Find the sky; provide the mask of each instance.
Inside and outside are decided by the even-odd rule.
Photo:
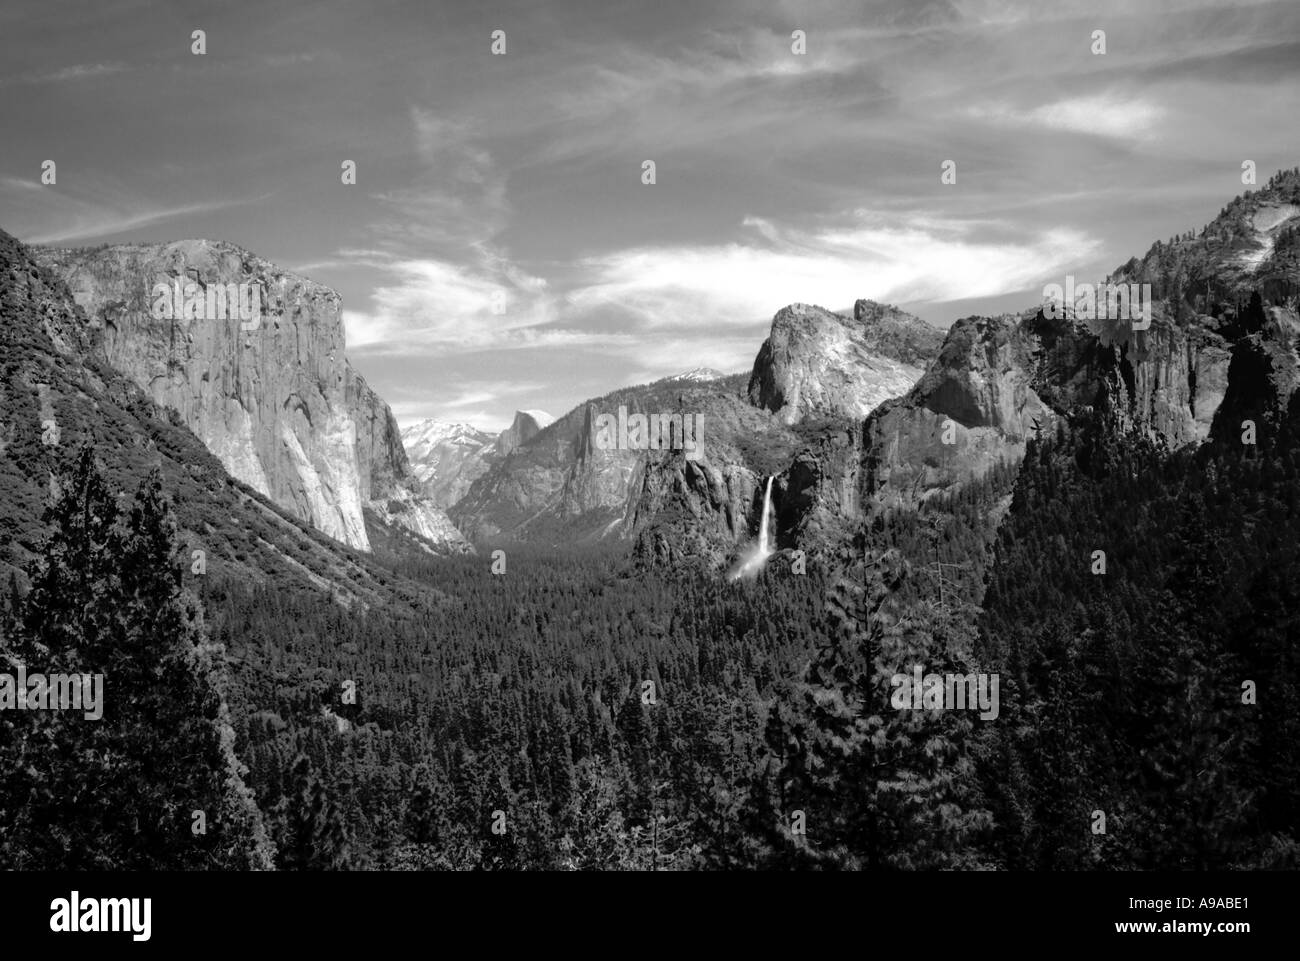
[[[1241,162],[1254,160],[1260,185],[1277,169],[1300,165],[1300,0],[1203,4],[1197,0],[1021,0],[510,2],[267,0],[259,4],[7,1],[0,8],[0,226],[27,243],[72,245],[204,238],[231,241],[341,293],[349,357],[405,426],[431,417],[499,431],[519,408],[562,414],[584,399],[700,366],[747,372],[779,308],[797,301],[847,311],[860,296],[897,304],[944,329],[957,318],[1038,304],[1044,284],[1099,279],[1156,240],[1201,227],[1242,190]],[[39,183],[44,160],[57,161],[57,184]],[[356,163],[356,184],[343,184],[342,163]],[[193,53],[193,31],[205,31],[206,53]],[[492,53],[494,31],[504,32],[505,53]]]

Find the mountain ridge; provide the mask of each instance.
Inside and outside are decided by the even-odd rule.
[[[1141,258],[1134,257],[1111,273],[1110,282],[1150,284],[1154,303],[1150,327],[1069,309],[1051,318],[1040,308],[994,318],[968,317],[954,323],[934,364],[907,394],[883,404],[867,418],[863,451],[864,497],[908,505],[986,474],[1001,459],[1019,464],[1031,434],[1052,429],[1060,418],[1097,408],[1124,430],[1135,430],[1172,450],[1204,442],[1214,429],[1221,405],[1249,366],[1272,385],[1270,405],[1254,414],[1267,420],[1286,404],[1300,378],[1300,359],[1294,349],[1300,325],[1295,295],[1300,288],[1300,258],[1289,240],[1270,245],[1248,271],[1242,269],[1241,252],[1261,242],[1240,234],[1259,211],[1295,210],[1280,219],[1270,214],[1270,229],[1277,233],[1300,221],[1300,168],[1278,172],[1263,189],[1237,197],[1203,230],[1153,244]]]

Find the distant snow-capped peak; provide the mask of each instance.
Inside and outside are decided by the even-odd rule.
[[[409,455],[418,450],[422,451],[445,444],[481,446],[494,440],[496,435],[465,423],[449,423],[430,419],[407,427],[401,430],[401,436]]]
[[[714,381],[725,377],[726,375],[714,369],[705,367],[699,367],[688,371],[671,376],[664,379],[671,380],[680,380],[702,382]]]

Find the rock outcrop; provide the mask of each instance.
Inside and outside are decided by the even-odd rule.
[[[770,334],[757,355],[749,383],[749,400],[756,406],[773,412],[783,424],[792,425],[814,416],[838,416],[861,420],[882,402],[906,392],[921,374],[924,366],[937,351],[943,337],[942,332],[895,308],[859,299],[853,321],[819,307],[796,303],[783,309],[774,317]]]
[[[102,327],[103,348],[108,361],[142,387],[159,405],[175,409],[232,475],[329,536],[363,551],[371,548],[366,524],[395,522],[421,534],[442,531],[436,549],[463,550],[467,545],[436,507],[419,494],[390,411],[347,363],[338,294],[230,244],[192,239],[165,244],[38,250],[37,257],[65,280],[81,308]],[[258,290],[260,314],[253,322],[211,314],[210,303],[195,310],[159,309],[154,290],[157,284],[203,294],[232,283]],[[405,505],[398,513],[388,509],[395,502]]]
[[[1039,345],[1016,317],[969,318],[955,322],[937,359],[907,395],[882,405],[868,418],[865,430],[865,496],[917,499],[934,490],[944,490],[963,479],[981,475],[1003,458],[1019,459],[1031,430],[1053,426],[1053,413],[1032,388],[1033,376],[1037,369]]]
[[[1124,428],[1142,431],[1173,449],[1205,440],[1226,389],[1230,350],[1225,338],[1201,324],[1176,325],[1158,306],[1150,330],[1136,331],[1114,322],[1046,318],[1040,313],[992,318],[969,317],[955,323],[937,360],[908,394],[879,408],[866,422],[865,496],[912,502],[984,474],[1002,460],[1018,464],[1032,435],[1055,428],[1058,418],[1088,407],[1107,412]]]
[[[517,449],[528,442],[554,421],[553,417],[545,412],[538,410],[517,411],[511,425],[497,438],[494,452],[501,458],[507,457]]]
[[[1227,204],[1214,220],[1198,231],[1154,243],[1141,258],[1132,258],[1115,272],[1115,280],[1150,283],[1155,297],[1168,300],[1177,312],[1195,302],[1215,318],[1243,310],[1251,294],[1258,293],[1265,303],[1294,310],[1300,290],[1300,168],[1278,172],[1260,190],[1248,190]]]
[[[776,547],[813,548],[839,540],[879,504],[911,505],[988,473],[996,464],[1018,465],[1031,439],[1075,414],[1098,410],[1121,430],[1138,431],[1172,449],[1200,443],[1231,420],[1259,409],[1262,422],[1287,403],[1300,379],[1294,345],[1300,330],[1295,298],[1300,289],[1300,170],[1275,177],[1265,190],[1237,199],[1203,232],[1161,244],[1117,270],[1113,282],[1152,284],[1150,325],[1066,308],[1058,318],[1036,309],[1018,315],[964,318],[945,335],[896,308],[860,299],[851,318],[799,303],[778,312],[746,382],[701,370],[590,401],[538,432],[518,418],[499,460],[475,480],[452,513],[472,537],[572,541],[588,537],[628,537],[645,557],[674,564],[691,557],[719,567],[755,534],[764,479],[772,476]],[[698,456],[686,458],[681,451],[609,450],[596,443],[597,421],[621,405],[630,413],[693,412],[705,416],[707,440]],[[1263,392],[1242,389],[1248,370],[1268,381]]]

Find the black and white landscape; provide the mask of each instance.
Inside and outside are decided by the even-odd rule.
[[[1297,870],[1300,860],[1300,10],[1292,0],[1059,3],[1026,0],[420,3],[284,2],[241,12],[114,0],[75,8],[17,0],[0,12],[0,869],[27,870]]]

